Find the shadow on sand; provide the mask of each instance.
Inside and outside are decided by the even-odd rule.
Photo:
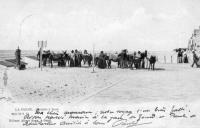
[[[160,71],[167,70],[165,68],[155,68],[154,71]]]

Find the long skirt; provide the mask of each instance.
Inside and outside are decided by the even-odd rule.
[[[98,62],[98,67],[102,69],[105,69],[107,67],[106,60],[104,59],[99,59]]]

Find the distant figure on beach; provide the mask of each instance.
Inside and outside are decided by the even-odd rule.
[[[141,53],[142,52],[138,51],[137,56],[140,60],[141,60]],[[140,62],[139,64],[138,62],[138,68],[141,68],[141,61]]]
[[[186,49],[183,53],[183,63],[188,63],[188,57],[186,51]]]
[[[140,60],[141,58],[141,68],[143,68],[144,70],[145,66],[145,61],[147,58],[147,50],[144,50],[146,51],[140,54],[141,55]],[[146,62],[147,64],[147,61]]]
[[[40,58],[41,54],[40,56],[41,52],[41,47],[37,54],[37,58],[39,61],[39,65],[38,65],[40,69]]]
[[[155,69],[156,57],[157,56],[151,55],[149,59],[149,71],[150,69],[154,70]]]
[[[20,69],[21,63],[21,50],[19,49],[19,45],[15,52],[16,62],[16,68],[17,66],[19,70]]]
[[[74,63],[75,67],[81,67],[81,63],[83,59],[83,55],[82,54],[80,50],[79,52],[76,48],[75,52],[75,56]]]
[[[126,49],[122,50],[120,54],[118,55],[119,59],[119,62],[120,66],[118,67],[123,68],[128,68],[128,51],[129,50]]]
[[[74,50],[72,50],[70,56],[70,67],[74,67],[75,65],[75,61],[74,63],[75,59],[75,55]]]
[[[49,62],[52,69],[53,67],[53,52],[51,50],[49,56]]]
[[[98,59],[98,63],[97,63],[99,68],[104,69],[107,67],[106,60],[106,56],[103,51],[101,51],[99,56]]]
[[[177,57],[178,63],[182,63],[182,61],[183,53],[181,49],[180,50],[179,48]]]
[[[198,63],[199,59],[196,53],[194,52],[196,51],[192,51],[193,55],[193,62],[191,66],[192,68],[194,65],[195,63],[197,68],[198,67],[199,67]]]

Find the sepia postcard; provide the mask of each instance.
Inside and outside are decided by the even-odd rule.
[[[200,0],[0,0],[0,115],[0,128],[200,128],[200,53]]]

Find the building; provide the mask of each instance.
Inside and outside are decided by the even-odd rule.
[[[190,38],[188,44],[188,49],[192,51],[193,50],[195,50],[200,51],[200,26],[199,29],[194,29],[194,30],[191,37]]]

